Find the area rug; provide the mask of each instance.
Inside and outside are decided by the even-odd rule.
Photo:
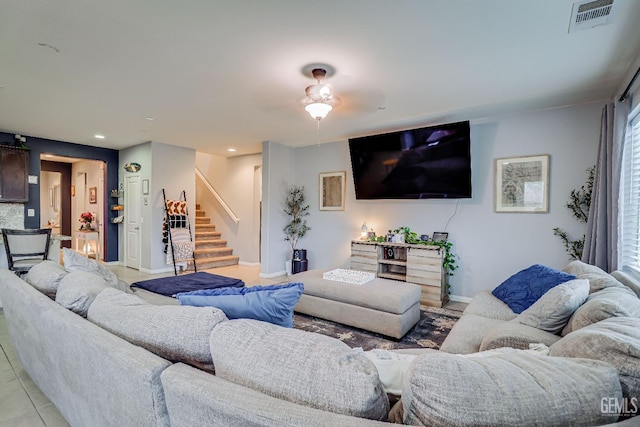
[[[336,338],[353,348],[359,347],[366,351],[374,349],[386,349],[429,348],[438,349],[462,313],[458,311],[442,308],[426,307],[422,306],[420,320],[404,337],[398,340],[375,333],[298,313],[294,313],[294,328],[318,333]]]

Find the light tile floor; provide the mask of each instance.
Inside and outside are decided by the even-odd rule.
[[[38,388],[23,369],[11,344],[3,310],[0,307],[0,427],[60,427],[69,425],[61,415],[56,408]],[[286,281],[286,276],[267,279],[259,278],[259,268],[239,265],[206,270],[211,273],[242,279],[248,286],[257,285],[268,285]],[[108,266],[116,275],[129,284],[139,280],[172,275],[171,273],[159,275],[150,275],[129,268],[118,266]],[[457,310],[464,310],[467,304],[451,302],[445,307]]]

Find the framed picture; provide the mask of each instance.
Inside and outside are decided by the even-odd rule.
[[[97,202],[97,187],[90,187],[89,190],[89,203],[92,204],[96,204]]]
[[[320,191],[319,206],[319,210],[334,211],[341,211],[345,209],[346,183],[346,174],[345,170],[340,172],[327,172],[319,174],[319,185]]]
[[[433,236],[432,239],[437,242],[442,241],[446,242],[448,239],[448,232],[433,232]]]
[[[148,179],[144,179],[142,182],[142,191],[143,195],[148,195],[149,193],[149,181]]]
[[[501,158],[495,160],[495,186],[494,190],[495,212],[537,213],[548,213],[549,177],[549,155],[524,156],[523,157]]]

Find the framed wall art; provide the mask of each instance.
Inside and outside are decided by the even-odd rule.
[[[549,155],[536,155],[523,157],[501,158],[495,160],[495,186],[494,190],[495,212],[535,213],[548,213],[549,209],[548,203],[549,197]]]
[[[341,211],[345,209],[346,183],[346,171],[341,171],[339,172],[327,172],[319,174],[319,185],[320,191],[319,210],[334,211]]]
[[[92,204],[96,204],[97,202],[97,187],[90,187],[89,190],[89,203]]]

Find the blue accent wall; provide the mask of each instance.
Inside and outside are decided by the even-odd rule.
[[[29,184],[29,200],[24,206],[25,228],[40,228],[40,154],[47,154],[91,160],[105,161],[106,167],[106,179],[103,197],[105,201],[105,206],[108,206],[109,195],[110,189],[118,189],[118,170],[119,154],[118,150],[95,147],[23,135],[27,138],[26,145],[30,150],[29,159],[29,175],[38,176],[38,184]],[[104,225],[105,233],[104,256],[105,262],[118,261],[118,225],[105,220]],[[15,145],[14,133],[0,132],[0,145]],[[36,214],[33,218],[27,216],[27,209],[34,209]],[[107,216],[102,215],[105,219]]]

